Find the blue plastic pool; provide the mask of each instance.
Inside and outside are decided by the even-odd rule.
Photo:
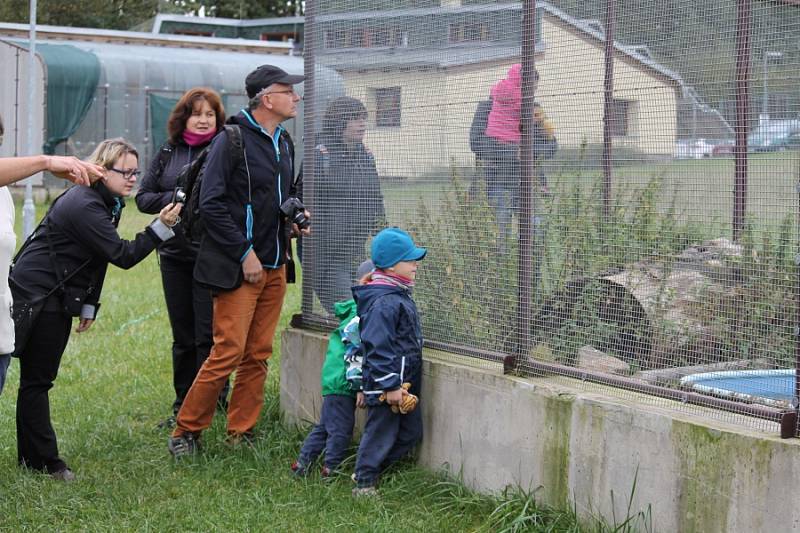
[[[694,374],[681,378],[681,384],[690,387],[695,390],[720,396],[727,396],[742,400],[760,403],[790,405],[794,396],[795,378],[795,369],[778,369],[774,370],[724,371]]]

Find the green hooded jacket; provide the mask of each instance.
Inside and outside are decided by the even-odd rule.
[[[344,358],[347,348],[342,339],[342,330],[356,315],[357,308],[353,299],[334,303],[334,311],[339,323],[339,327],[331,332],[321,376],[322,395],[343,395],[355,397],[358,391],[354,390],[345,376],[348,365]]]

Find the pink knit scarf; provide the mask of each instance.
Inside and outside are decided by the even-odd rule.
[[[184,130],[182,136],[187,145],[194,147],[199,145],[206,144],[216,135],[216,131],[213,131],[206,134],[193,133],[188,130]]]

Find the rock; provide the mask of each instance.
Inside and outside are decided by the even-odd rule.
[[[578,351],[578,356],[577,367],[589,370],[613,374],[621,374],[626,375],[630,373],[630,365],[627,363],[615,357],[606,354],[588,345],[581,347]]]

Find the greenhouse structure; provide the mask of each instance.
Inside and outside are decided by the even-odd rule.
[[[145,167],[166,136],[166,120],[173,106],[183,92],[193,87],[202,86],[213,88],[221,94],[227,115],[237,113],[248,101],[243,87],[246,75],[260,64],[274,64],[293,74],[303,74],[303,57],[293,56],[291,46],[280,43],[177,36],[165,38],[144,33],[45,27],[36,41],[35,91],[30,95],[28,43],[21,32],[4,31],[9,27],[26,28],[21,25],[0,24],[0,114],[5,126],[5,137],[0,149],[0,156],[24,155],[29,153],[29,128],[33,128],[33,151],[87,157],[99,142],[108,137],[125,137],[140,149],[140,166]],[[284,124],[296,141],[298,162],[302,155],[302,105],[299,117]],[[324,73],[326,91],[334,96],[344,93],[343,84],[336,73]],[[32,101],[34,110],[32,121],[29,110]]]

